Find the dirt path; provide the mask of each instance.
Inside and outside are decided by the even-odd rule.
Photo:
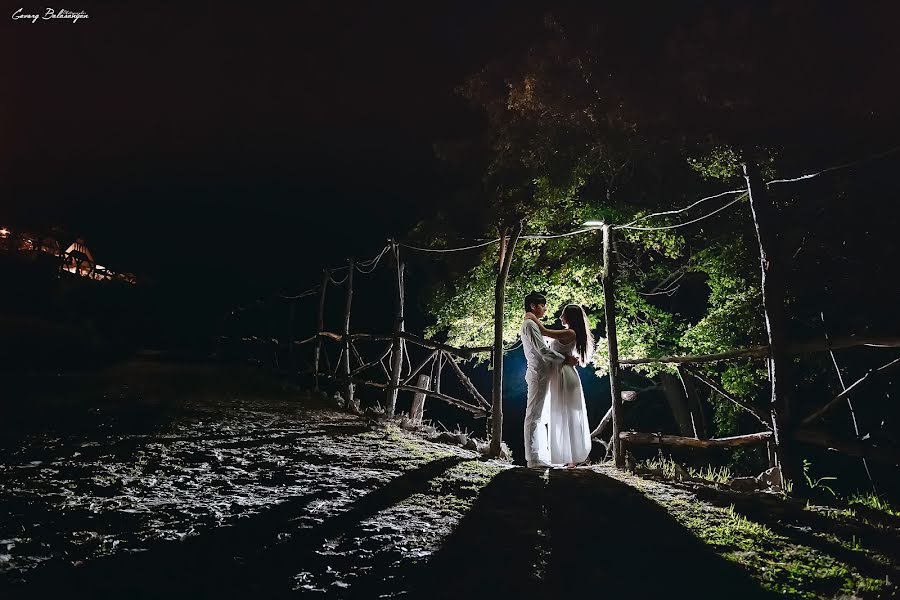
[[[56,401],[54,411],[39,410],[33,423],[24,418],[0,433],[0,598],[266,598],[291,597],[378,598],[564,598],[576,594],[615,598],[765,596],[761,586],[798,596],[826,597],[868,585],[874,598],[896,572],[894,529],[853,521],[844,514],[817,513],[785,502],[765,505],[753,500],[629,477],[608,466],[540,472],[479,459],[473,452],[428,441],[393,427],[382,427],[281,390],[238,385],[215,370],[192,371],[195,380],[143,365],[136,377],[104,376],[104,387]],[[128,387],[124,396],[111,393],[108,385]]]

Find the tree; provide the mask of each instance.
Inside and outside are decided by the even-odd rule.
[[[587,218],[622,224],[654,211],[677,209],[707,194],[743,187],[740,162],[754,161],[767,179],[837,162],[836,144],[822,144],[825,135],[850,147],[853,131],[872,131],[870,115],[898,99],[898,89],[822,103],[821,96],[840,92],[859,75],[827,66],[882,50],[880,38],[861,40],[861,48],[829,47],[827,54],[813,41],[844,15],[864,30],[881,27],[873,16],[832,14],[817,5],[794,10],[776,2],[708,9],[698,6],[664,8],[649,17],[641,6],[560,11],[546,17],[543,32],[486,65],[460,88],[461,93],[488,116],[487,135],[468,143],[475,150],[457,154],[481,156],[481,180],[473,183],[470,200],[456,205],[458,215],[477,213],[475,234],[491,235],[496,222],[525,218],[527,233],[557,233],[577,229]],[[617,295],[620,356],[655,356],[674,353],[710,353],[764,342],[757,243],[746,201],[690,227],[659,230],[620,229],[616,248],[622,268]],[[596,325],[603,298],[597,282],[601,259],[596,236],[588,234],[551,240],[522,240],[510,274],[505,339],[511,343],[518,328],[519,299],[532,288],[545,290],[551,312],[570,301],[585,305]],[[496,257],[487,250],[457,260],[454,273],[440,285],[429,306],[437,319],[430,333],[445,332],[454,344],[487,344]],[[773,191],[779,216],[789,225],[778,235],[778,254],[789,256],[811,230],[801,217],[824,190],[814,187]],[[764,395],[767,374],[758,362],[748,360],[703,367],[728,393],[757,403]],[[789,334],[804,340],[810,333],[804,322],[817,313],[815,300],[801,303],[816,286],[805,278],[792,279],[788,298],[793,316]],[[732,404],[713,394],[718,434],[734,434],[742,424]],[[726,200],[708,202],[692,211],[640,223],[657,226],[687,221],[722,206]],[[445,221],[434,220],[419,229],[431,239],[441,237]],[[898,130],[892,113],[877,121],[884,134]],[[804,385],[822,368],[815,362],[800,375]],[[595,364],[599,374],[604,370],[602,339]],[[639,368],[650,377],[663,367],[650,364]],[[873,77],[881,71],[866,62],[861,69]],[[791,24],[812,23],[812,28],[799,32]],[[830,246],[824,239],[820,248],[827,257]]]

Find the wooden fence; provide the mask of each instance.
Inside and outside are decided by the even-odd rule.
[[[702,448],[768,444],[771,466],[780,466],[781,477],[801,482],[794,442],[814,444],[856,456],[898,463],[900,453],[857,439],[838,439],[813,425],[821,416],[877,377],[900,365],[900,357],[872,370],[810,414],[798,419],[794,412],[791,360],[794,356],[853,347],[900,347],[899,338],[852,337],[799,343],[786,337],[785,276],[784,260],[774,252],[775,210],[767,189],[754,164],[744,165],[746,188],[742,195],[749,198],[759,250],[767,344],[708,355],[619,358],[616,329],[616,259],[614,231],[624,226],[601,224],[603,265],[600,277],[604,295],[611,407],[591,436],[600,437],[608,426],[613,426],[609,442],[616,465],[623,468],[626,445],[650,444]],[[490,434],[492,455],[500,455],[502,424],[503,347],[502,342],[506,282],[518,239],[542,236],[522,236],[522,222],[500,228],[497,281],[495,288],[494,345],[462,349],[414,335],[405,330],[404,295],[404,266],[400,260],[397,242],[392,240],[382,254],[367,263],[365,271],[351,258],[346,267],[344,309],[341,332],[325,330],[324,312],[329,283],[334,282],[331,271],[324,271],[321,285],[305,294],[319,293],[317,334],[301,341],[290,340],[291,347],[314,344],[312,371],[317,391],[323,377],[340,384],[345,401],[354,403],[354,385],[384,389],[387,414],[395,413],[398,392],[405,391],[438,399],[490,421],[486,430]],[[688,376],[703,384],[755,417],[764,430],[750,434],[717,439],[622,431],[623,400],[633,399],[634,394],[621,391],[621,369],[635,364],[667,363],[680,365]],[[395,320],[391,334],[351,333],[351,314],[354,286],[354,272],[371,272],[388,250],[395,275]],[[771,387],[769,402],[764,407],[732,396],[723,386],[696,369],[694,365],[740,358],[766,359]],[[490,402],[484,397],[455,361],[467,360],[480,353],[490,353],[493,366],[493,382]],[[465,400],[441,392],[441,372],[448,364],[470,396]],[[364,359],[357,345],[363,341],[384,343],[374,358]],[[406,345],[413,344],[430,352],[413,368]],[[338,360],[331,366],[325,343],[339,344]],[[418,374],[428,371],[427,385],[412,381]],[[409,367],[403,375],[404,359]]]

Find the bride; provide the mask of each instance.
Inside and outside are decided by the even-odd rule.
[[[549,430],[551,462],[557,464],[567,464],[570,468],[586,460],[591,449],[591,445],[586,407],[580,377],[573,366],[562,365],[559,370],[552,373],[549,384],[550,398],[550,421]],[[534,320],[544,336],[552,339],[550,348],[565,356],[572,355],[576,357],[580,366],[585,367],[593,354],[594,342],[585,313],[580,305],[570,304],[564,308],[561,318],[564,329],[547,329],[535,315],[529,312],[525,317]]]

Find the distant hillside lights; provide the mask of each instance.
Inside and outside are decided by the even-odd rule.
[[[59,243],[54,239],[48,236],[42,236],[25,232],[16,235],[6,227],[1,227],[0,232],[0,250],[15,252],[41,252],[53,255],[60,260],[60,270],[98,281],[110,281],[117,280],[132,284],[136,284],[136,279],[133,273],[119,273],[101,265],[97,264],[91,252],[87,247],[83,239],[79,238],[68,247],[65,252],[61,252]]]

